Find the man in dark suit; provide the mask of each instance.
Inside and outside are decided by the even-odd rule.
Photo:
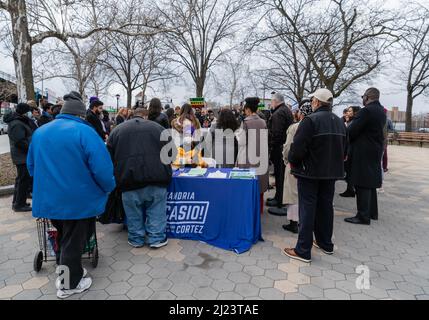
[[[384,148],[384,129],[387,119],[384,108],[380,103],[380,91],[375,88],[369,88],[362,97],[365,108],[360,111],[348,129],[349,136],[352,147],[351,159],[353,159],[352,163],[350,180],[351,184],[355,186],[357,199],[357,208],[358,212],[355,217],[345,219],[346,222],[356,224],[371,225],[371,220],[378,220],[377,188],[382,188],[382,159]]]

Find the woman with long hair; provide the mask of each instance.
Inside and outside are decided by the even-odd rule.
[[[235,136],[235,132],[239,129],[239,124],[232,110],[224,108],[220,112],[217,121],[213,123],[210,129],[212,140],[212,144],[213,148],[211,156],[215,159],[219,167],[226,168],[234,168],[237,159],[238,151],[238,142]],[[216,134],[222,134],[222,139],[216,139]],[[222,150],[222,153],[219,152]]]
[[[200,123],[196,117],[192,106],[188,104],[184,104],[181,109],[180,116],[172,122],[173,134],[173,138],[178,149],[178,154],[176,159],[173,164],[176,167],[185,166],[196,167],[198,166],[203,167],[207,167],[207,164],[203,161],[201,151],[198,147],[201,136],[200,130],[201,128]]]
[[[150,102],[148,112],[149,110],[148,120],[156,122],[166,129],[170,129],[170,126],[167,115],[165,115],[162,111],[162,104],[159,98],[153,98]]]

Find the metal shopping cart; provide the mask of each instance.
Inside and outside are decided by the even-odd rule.
[[[57,237],[58,233],[57,231],[49,219],[37,219],[36,221],[39,245],[39,251],[35,255],[34,260],[33,267],[36,272],[40,271],[43,263],[52,261],[56,261],[56,255],[57,255],[59,246],[57,241]],[[94,229],[92,233],[89,237],[83,253],[84,259],[89,259],[93,268],[97,268],[99,256],[98,251],[98,244],[96,235],[95,222],[94,223]]]

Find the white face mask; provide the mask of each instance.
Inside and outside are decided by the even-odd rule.
[[[26,116],[31,119],[33,116],[32,117],[32,112],[30,112],[32,111],[28,112],[27,111]]]

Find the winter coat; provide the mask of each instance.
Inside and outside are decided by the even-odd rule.
[[[85,121],[73,116],[63,114],[57,116],[55,121],[49,123],[36,131],[33,137],[28,156],[27,165],[30,175],[34,177],[33,196],[33,217],[38,218],[45,218],[59,220],[77,220],[90,218],[98,216],[104,212],[109,193],[115,188],[115,182],[113,174],[113,165],[106,147],[93,128]]]
[[[295,176],[309,179],[332,180],[337,180],[344,179],[345,175],[344,168],[344,162],[346,147],[346,129],[343,121],[332,112],[331,108],[325,107],[321,107],[312,114],[302,120],[295,135],[294,140],[291,146],[288,158]]]
[[[254,146],[256,149],[256,157],[264,158],[267,163],[267,170],[262,174],[258,175],[258,178],[260,186],[260,192],[261,194],[265,193],[268,189],[269,184],[268,161],[268,137],[265,133],[265,140],[262,140],[264,135],[260,130],[267,130],[266,122],[257,115],[251,115],[244,119],[241,129],[237,133],[237,139],[239,147],[239,150],[237,158],[237,166],[241,168],[256,168],[260,165],[252,165],[248,157],[249,153],[249,140],[252,136],[248,134],[248,130],[256,130],[256,145]],[[250,152],[251,155],[255,152]],[[260,154],[265,151],[265,154]]]
[[[384,150],[384,130],[387,119],[383,106],[377,101],[370,104],[361,110],[354,119],[348,129],[349,136],[351,147],[351,170],[350,181],[352,185],[364,188],[380,188],[382,185],[382,168],[381,163]]]
[[[288,159],[290,148],[293,142],[294,138],[299,126],[299,123],[295,123],[288,128],[287,135],[287,140],[284,146],[283,153],[283,157],[286,167],[283,194],[283,203],[289,205],[298,204],[298,194],[297,181],[296,177],[292,175],[290,165]]]
[[[38,126],[41,127],[54,120],[53,116],[48,113],[45,111],[43,111],[42,114],[37,122]]]
[[[31,120],[26,116],[14,112],[8,114],[4,116],[4,122],[8,124],[8,133],[10,145],[11,155],[12,160],[15,165],[19,165],[26,164],[26,162],[28,151],[32,138],[33,132]]]
[[[123,116],[119,115],[117,115],[115,121],[116,119],[116,126],[120,125],[121,123],[125,122],[125,118]]]
[[[163,127],[163,128],[168,129],[170,128],[170,125],[169,120],[167,115],[163,113],[161,113],[154,119],[148,119],[157,123]]]
[[[288,129],[294,122],[293,116],[291,111],[285,104],[281,104],[277,109],[275,109],[269,121],[268,128],[269,126],[269,141],[271,149],[276,148],[283,148],[286,141],[286,134]]]
[[[106,132],[104,130],[102,121],[99,116],[98,116],[91,111],[89,109],[86,116],[86,121],[90,123],[96,131],[103,141],[105,141]]]
[[[211,138],[210,143],[211,141],[211,154],[206,155],[216,160],[217,165],[222,168],[234,168],[237,160],[239,146],[235,133],[230,136],[226,136],[221,139],[216,137],[217,130],[224,131],[224,129],[218,128],[216,122],[211,125],[209,132]],[[222,153],[219,152],[222,150]]]
[[[172,175],[172,170],[170,165],[161,162],[161,152],[167,142],[161,141],[161,135],[165,128],[154,122],[139,117],[135,117],[117,127],[112,131],[107,143],[108,148],[111,154],[114,164],[116,181],[119,189],[123,192],[137,190],[149,186],[168,187],[171,181]]]

